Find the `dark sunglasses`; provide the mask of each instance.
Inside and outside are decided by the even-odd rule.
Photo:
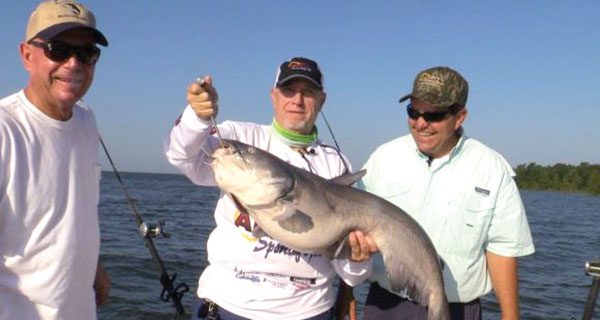
[[[460,109],[460,105],[455,104],[449,107],[445,111],[431,112],[420,112],[414,109],[411,104],[407,104],[407,113],[409,118],[413,120],[418,120],[419,117],[421,117],[427,122],[439,122],[445,119],[448,114],[454,114]]]
[[[29,44],[43,49],[46,57],[55,62],[63,62],[67,60],[72,56],[75,55],[78,61],[87,65],[93,65],[99,60],[101,49],[93,45],[81,46],[74,46],[58,41],[40,42],[34,41],[30,41]]]

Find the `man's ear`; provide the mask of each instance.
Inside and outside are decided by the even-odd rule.
[[[459,111],[458,115],[456,116],[458,117],[455,125],[455,130],[462,126],[467,117],[468,113],[466,106],[463,110]]]
[[[317,112],[320,112],[326,101],[326,94],[324,91],[322,94],[322,98],[321,103],[319,107],[319,111],[318,109]]]
[[[278,98],[276,92],[277,89],[274,87],[272,88],[271,89],[270,94],[272,102],[272,106],[275,110],[275,106],[277,105],[277,100]]]
[[[32,56],[31,46],[30,45],[23,42],[23,43],[20,44],[19,49],[20,54],[21,58],[24,68],[28,71],[30,71],[31,62]]]

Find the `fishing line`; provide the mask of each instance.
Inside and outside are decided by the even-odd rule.
[[[350,172],[350,168],[344,157],[341,155],[342,151],[333,132],[329,123],[325,116],[324,112],[321,109],[320,113],[332,138],[339,156],[343,163],[346,169],[347,174],[348,173]]]
[[[341,148],[340,148],[333,132],[330,125],[329,124],[328,120],[327,120],[323,111],[320,111],[322,117],[325,123],[332,138],[337,149],[341,152]]]
[[[181,316],[185,314],[185,310],[182,304],[182,298],[185,292],[189,291],[188,285],[182,282],[174,286],[174,284],[177,274],[175,273],[170,277],[162,260],[153,242],[153,238],[162,237],[167,238],[171,236],[163,231],[164,222],[162,221],[157,224],[146,224],[139,213],[135,204],[128,191],[114,162],[111,157],[105,144],[101,136],[99,135],[99,140],[106,155],[111,165],[117,179],[122,188],[133,213],[140,233],[161,275],[160,280],[163,287],[160,297],[164,302],[172,301],[176,311],[173,319],[178,320]]]

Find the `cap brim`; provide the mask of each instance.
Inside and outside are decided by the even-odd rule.
[[[105,36],[101,32],[96,29],[79,23],[70,22],[68,23],[64,23],[55,25],[48,28],[38,33],[36,36],[41,38],[45,40],[49,40],[62,33],[69,30],[78,28],[90,30],[93,34],[97,43],[103,46],[108,46],[108,42]]]
[[[401,103],[409,99],[410,98],[412,98],[412,94],[408,94],[404,96],[399,99],[400,104]]]
[[[308,80],[316,86],[317,88],[322,89],[322,86],[316,81],[310,77],[306,75],[300,74],[294,74],[282,79],[276,83],[276,87],[280,87],[291,80],[298,78],[300,78]]]

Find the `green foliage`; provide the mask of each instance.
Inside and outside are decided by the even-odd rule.
[[[583,161],[579,166],[570,165],[558,163],[552,166],[541,166],[535,163],[521,164],[515,168],[516,176],[515,180],[519,188],[523,189],[538,190],[547,190],[567,192],[579,192],[600,195],[600,165],[593,165]]]

